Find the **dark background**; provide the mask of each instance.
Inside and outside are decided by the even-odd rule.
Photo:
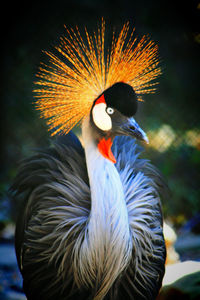
[[[128,20],[136,29],[136,33],[140,36],[147,34],[159,45],[159,49],[163,74],[159,80],[160,84],[155,95],[148,95],[144,97],[145,103],[140,104],[137,120],[144,130],[149,134],[150,144],[146,149],[146,153],[142,156],[149,158],[163,173],[171,189],[171,194],[168,200],[163,200],[165,218],[170,219],[177,228],[183,225],[187,220],[197,216],[200,210],[200,193],[199,189],[200,175],[200,113],[199,85],[200,61],[199,57],[200,41],[199,20],[200,6],[200,1],[137,1],[125,0],[121,1],[91,0],[72,0],[70,1],[51,1],[38,3],[34,2],[25,4],[15,3],[5,3],[1,10],[1,48],[2,52],[1,85],[1,99],[0,120],[1,124],[0,183],[0,217],[2,223],[10,221],[10,211],[9,200],[6,192],[14,177],[20,160],[30,155],[33,148],[42,147],[48,144],[49,136],[45,123],[34,109],[33,84],[38,67],[43,57],[42,50],[50,50],[64,31],[64,24],[68,27],[78,24],[81,29],[85,26],[92,28],[96,28],[97,21],[104,17],[108,28],[112,25],[119,26]]]

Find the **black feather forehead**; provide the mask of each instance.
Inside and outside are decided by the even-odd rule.
[[[109,88],[103,93],[105,98],[106,103],[108,107],[112,107],[116,109],[124,115],[127,116],[133,116],[137,112],[138,102],[137,96],[135,92],[131,86],[127,84],[122,82],[118,82],[111,87]]]

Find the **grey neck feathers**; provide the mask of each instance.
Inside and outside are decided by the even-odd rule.
[[[115,280],[127,266],[131,258],[132,246],[132,242],[129,228],[128,215],[122,183],[118,172],[114,164],[102,156],[99,152],[89,124],[88,119],[86,119],[83,124],[82,132],[84,144],[91,192],[91,211],[85,236],[79,254],[79,271],[78,282],[96,289],[96,295],[93,296],[95,300],[103,298],[108,291]]]

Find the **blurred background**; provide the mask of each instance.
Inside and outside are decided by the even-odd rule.
[[[181,261],[191,259],[200,261],[200,119],[200,101],[199,97],[200,81],[200,27],[200,1],[141,1],[125,0],[121,1],[91,0],[72,0],[66,1],[33,2],[23,6],[18,2],[10,4],[5,2],[2,11],[1,26],[2,30],[1,41],[2,58],[1,81],[0,136],[1,140],[0,159],[0,233],[1,240],[0,255],[0,282],[0,300],[4,292],[11,293],[4,299],[24,299],[18,286],[19,276],[13,269],[13,253],[9,252],[9,245],[13,245],[13,233],[14,227],[11,215],[11,207],[7,191],[17,172],[17,167],[22,159],[31,155],[33,149],[48,145],[50,137],[44,120],[40,119],[34,108],[33,90],[35,77],[39,64],[44,58],[43,50],[51,50],[61,35],[65,33],[64,26],[70,27],[76,25],[80,27],[96,28],[97,22],[104,16],[108,30],[113,25],[119,28],[126,21],[130,21],[131,26],[135,27],[137,36],[148,34],[159,46],[163,74],[159,79],[160,83],[156,94],[144,96],[145,102],[140,104],[136,119],[148,135],[150,143],[142,157],[150,159],[164,175],[171,191],[169,198],[162,201],[165,220],[173,229],[177,236],[176,245],[176,250]],[[7,271],[5,276],[5,267]],[[12,283],[10,288],[10,279]]]

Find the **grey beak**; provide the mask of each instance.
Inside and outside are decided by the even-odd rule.
[[[120,129],[122,130],[124,135],[128,135],[136,138],[148,144],[149,142],[148,138],[146,134],[140,127],[137,123],[134,118],[128,118],[126,123],[124,125],[123,123],[123,128]]]

